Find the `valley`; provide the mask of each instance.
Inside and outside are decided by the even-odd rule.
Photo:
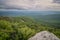
[[[37,12],[31,11],[23,11],[25,12],[21,11],[22,12],[18,11],[3,11],[5,12],[1,11],[0,12],[0,40],[28,40],[29,38],[42,31],[48,31],[52,33],[58,37],[59,39],[60,37],[60,12],[58,11],[51,11],[45,12],[47,11],[44,12],[40,11],[42,12],[38,11]]]

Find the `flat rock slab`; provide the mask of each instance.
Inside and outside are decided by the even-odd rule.
[[[59,38],[54,35],[54,34],[47,31],[43,31],[39,33],[38,33],[34,36],[28,39],[29,40],[60,40]]]

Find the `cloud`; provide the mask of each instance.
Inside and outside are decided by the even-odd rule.
[[[60,5],[60,0],[53,0],[54,3],[59,3]]]
[[[58,4],[60,1],[60,0],[0,0],[0,9],[13,9],[26,10],[60,10],[60,4]]]

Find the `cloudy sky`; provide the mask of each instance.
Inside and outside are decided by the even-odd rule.
[[[60,10],[60,0],[0,0],[0,10],[5,10],[9,9],[16,10]]]

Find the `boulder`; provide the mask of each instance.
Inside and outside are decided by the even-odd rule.
[[[60,40],[59,38],[54,35],[54,34],[47,31],[43,31],[36,34],[36,35],[28,39],[29,40]]]

